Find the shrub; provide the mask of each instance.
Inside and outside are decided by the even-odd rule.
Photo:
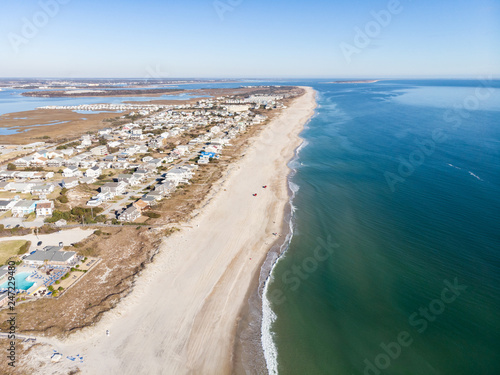
[[[69,201],[69,200],[66,195],[60,195],[57,199],[59,202],[65,204],[63,203],[68,203]]]
[[[8,163],[7,168],[7,170],[16,170],[16,168],[15,164],[11,163]]]
[[[20,255],[24,254],[29,250],[31,243],[32,242],[28,241],[23,245],[21,246],[18,252],[18,255]]]
[[[161,214],[160,214],[156,212],[145,212],[144,215],[150,218],[157,218],[161,217]]]

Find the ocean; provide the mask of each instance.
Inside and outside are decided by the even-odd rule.
[[[500,374],[500,81],[480,80],[442,80],[382,81],[374,83],[346,84],[310,83],[318,92],[318,111],[301,135],[306,141],[290,165],[295,170],[289,182],[293,191],[291,224],[293,235],[288,246],[274,266],[265,287],[262,336],[267,368],[270,374],[384,374],[441,375]]]

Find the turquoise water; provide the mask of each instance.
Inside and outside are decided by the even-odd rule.
[[[299,188],[294,199],[294,234],[289,247],[273,270],[266,294],[273,312],[264,310],[264,320],[271,320],[272,344],[266,347],[267,365],[273,374],[405,374],[440,375],[500,374],[500,81],[486,84],[475,81],[388,81],[371,84],[312,84],[319,93],[317,114],[302,135],[307,142],[292,165],[297,170],[291,181]]]
[[[20,290],[27,290],[36,283],[29,281],[26,280],[30,274],[28,273],[19,273],[15,275],[15,289]],[[0,289],[5,288],[6,290],[9,286],[7,281],[0,285]]]

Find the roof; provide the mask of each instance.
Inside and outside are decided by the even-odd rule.
[[[6,200],[1,200],[0,203],[0,207],[4,207],[6,208],[11,204],[12,200],[4,201]]]
[[[32,200],[21,200],[16,203],[14,207],[18,208],[20,207],[24,207],[28,208],[33,205],[36,201]]]
[[[38,203],[36,206],[37,209],[46,208],[51,208],[53,207],[53,203],[51,202],[41,202],[43,203]]]
[[[49,246],[44,248],[44,250],[40,250],[36,251],[32,254],[25,258],[26,261],[38,261],[43,262],[47,260],[49,262],[66,262],[74,256],[77,252],[69,251],[61,251],[62,247],[56,246]]]

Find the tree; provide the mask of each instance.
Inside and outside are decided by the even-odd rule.
[[[7,170],[16,170],[16,166],[12,163],[8,163],[7,168]]]

